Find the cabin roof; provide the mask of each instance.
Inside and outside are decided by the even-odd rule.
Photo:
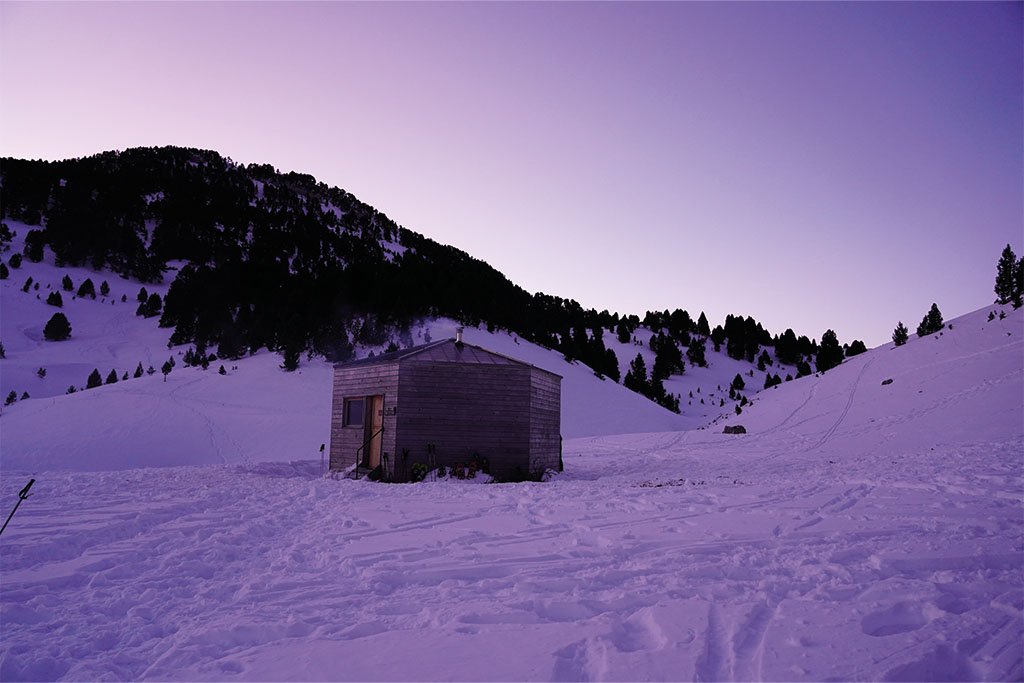
[[[530,364],[478,346],[463,342],[458,342],[454,337],[429,343],[344,363],[335,364],[335,367],[342,367],[346,368],[391,363],[401,363],[407,361],[422,361],[520,366],[535,368],[561,379],[561,375]]]

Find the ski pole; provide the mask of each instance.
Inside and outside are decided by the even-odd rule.
[[[28,493],[35,480],[32,478],[28,483],[19,493],[19,499],[12,511],[3,525],[0,529],[0,535],[5,530],[8,524],[23,500],[25,500],[30,494]]]

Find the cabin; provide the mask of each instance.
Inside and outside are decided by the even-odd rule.
[[[352,469],[352,475],[394,482],[410,482],[416,462],[429,469],[442,465],[449,467],[486,460],[491,474],[500,480],[521,480],[561,466],[560,405],[560,375],[462,341],[461,332],[455,337],[335,366],[330,445],[330,468],[335,471]]]

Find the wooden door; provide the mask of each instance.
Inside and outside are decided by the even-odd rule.
[[[367,422],[369,433],[367,437],[370,441],[367,447],[368,451],[368,464],[371,469],[375,468],[380,464],[381,456],[381,452],[382,436],[380,432],[383,421],[383,395],[370,396],[367,402],[369,410],[369,414]]]

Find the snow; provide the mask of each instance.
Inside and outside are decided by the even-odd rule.
[[[190,368],[64,396],[59,392],[7,406],[0,421],[0,503],[10,508],[30,475],[38,481],[0,540],[0,680],[1020,680],[1024,675],[1024,513],[1024,310],[988,322],[989,306],[950,322],[954,327],[896,348],[881,346],[830,371],[761,392],[739,417],[729,413],[708,429],[683,431],[695,418],[670,414],[557,353],[502,334],[466,329],[466,340],[562,374],[565,471],[545,483],[487,484],[453,479],[397,486],[323,476],[318,451],[329,432],[330,367],[305,360],[297,373],[284,373],[272,353],[244,359],[225,376]],[[31,338],[51,308],[20,291],[24,269],[0,284],[3,338],[9,359],[1,361],[3,389],[30,380],[44,353],[55,375],[108,359],[133,364],[144,348],[162,363],[168,331],[133,316],[134,305],[77,301],[70,315],[76,339],[56,344]],[[449,337],[451,322],[430,322],[432,338]],[[724,424],[743,424],[748,434],[722,435]],[[722,361],[706,382],[733,370]]]

